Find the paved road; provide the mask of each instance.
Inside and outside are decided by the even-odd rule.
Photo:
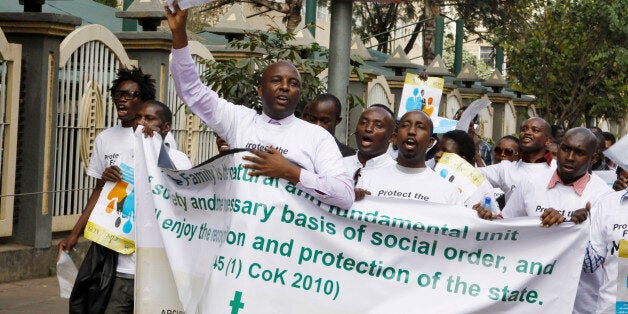
[[[0,313],[68,313],[68,300],[60,298],[58,281],[56,277],[46,277],[48,278],[33,279],[7,283],[0,283]]]

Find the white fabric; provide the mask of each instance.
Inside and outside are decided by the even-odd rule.
[[[97,179],[100,179],[105,169],[116,164],[118,166],[123,163],[133,166],[133,149],[134,145],[133,138],[133,130],[131,127],[125,128],[120,125],[116,125],[101,132],[96,138],[94,143],[94,147],[87,170],[88,175]]]
[[[291,116],[279,121],[280,125],[272,124],[250,108],[235,105],[219,97],[217,93],[201,83],[196,67],[190,55],[188,47],[180,49],[172,49],[171,71],[177,93],[190,109],[219,134],[233,148],[247,148],[263,150],[268,146],[276,148],[287,158],[301,167],[300,181],[296,186],[324,203],[344,208],[350,208],[355,196],[351,178],[345,173],[340,152],[332,135],[322,128]]]
[[[169,143],[166,143],[167,151],[170,158],[177,170],[186,170],[192,168],[193,166],[188,157],[186,154],[176,149],[169,145]]]
[[[514,162],[504,161],[500,163],[484,167],[479,167],[478,169],[493,187],[501,189],[505,194],[505,199],[507,202],[510,198],[513,190],[520,185],[520,181],[525,178],[531,182],[538,182],[537,179],[544,179],[548,172],[551,175],[556,168],[556,162],[553,158],[550,165],[544,162],[542,163],[532,163],[524,162],[521,160]]]
[[[361,163],[358,159],[358,154],[350,156],[344,157],[343,160],[346,172],[352,179],[356,171],[360,168],[362,168],[361,175],[366,171],[396,164],[395,160],[392,159],[389,154],[384,153],[384,154],[367,160],[363,167]]]
[[[585,207],[587,202],[596,203],[602,195],[608,194],[611,190],[606,183],[596,176],[592,176],[581,196],[577,194],[572,186],[568,186],[558,183],[551,189],[546,188],[553,174],[551,173],[543,180],[539,180],[532,182],[523,180],[520,187],[513,192],[502,212],[504,218],[527,216],[541,216],[546,209],[551,207],[561,212],[565,218],[570,219],[574,211]],[[598,292],[602,279],[601,271],[597,271],[593,273],[581,273],[576,300],[574,307],[573,313],[590,313],[592,308],[594,308],[597,301]]]
[[[372,196],[417,200],[443,204],[458,205],[462,205],[464,201],[459,191],[451,184],[445,180],[429,168],[407,168],[394,164],[366,172],[362,175],[357,187],[370,191]]]
[[[172,133],[173,132],[168,132],[164,140],[165,144],[169,147],[174,149],[177,150],[178,148],[176,141]]]
[[[620,191],[607,195],[591,208],[591,225],[590,236],[591,246],[597,255],[605,259],[602,269],[603,274],[601,287],[600,287],[596,313],[606,313],[610,314],[616,312],[615,308],[617,289],[618,264],[616,247],[619,247],[619,239],[628,239],[628,228],[622,227],[628,225],[628,201],[620,202],[621,198],[625,191]]]

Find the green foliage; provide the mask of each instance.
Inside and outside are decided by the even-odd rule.
[[[374,37],[378,41],[377,50],[385,53],[389,53],[394,49],[390,41],[392,37],[389,31],[398,27],[400,23],[408,24],[416,21],[419,13],[413,1],[407,0],[400,3],[380,3],[361,1],[354,1],[353,8],[352,30],[362,38]]]
[[[491,69],[486,63],[481,60],[475,55],[463,49],[462,58],[462,64],[469,64],[474,68],[475,72],[480,78],[485,79],[489,78],[492,73]],[[449,49],[445,49],[443,52],[443,60],[449,71],[453,73],[454,63],[454,52],[453,48]],[[443,42],[445,47],[449,47],[453,46],[453,42],[451,39],[447,39]]]
[[[268,66],[278,61],[283,60],[293,63],[301,73],[302,81],[302,93],[296,111],[298,116],[307,102],[317,95],[326,92],[326,87],[318,76],[324,70],[328,68],[327,56],[329,51],[317,43],[306,46],[295,46],[288,43],[296,38],[293,34],[276,29],[266,32],[246,33],[244,40],[234,40],[227,45],[231,48],[262,54],[260,56],[246,58],[238,60],[216,61],[206,61],[207,69],[202,75],[202,80],[209,85],[222,97],[233,103],[245,105],[258,111],[262,109],[261,101],[258,96],[257,89],[263,70]],[[354,58],[355,65],[352,71],[363,77],[358,67],[364,61]]]
[[[622,0],[597,1],[593,0],[547,1],[530,13],[529,27],[514,33],[506,34],[505,38],[511,39],[506,46],[510,74],[516,77],[520,88],[526,93],[535,94],[538,98],[539,107],[547,120],[551,123],[560,123],[568,127],[572,127],[589,120],[590,116],[604,116],[611,119],[620,119],[624,117],[628,106],[626,69],[628,68],[628,4]]]

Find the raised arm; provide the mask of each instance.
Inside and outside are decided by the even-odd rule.
[[[181,10],[178,5],[178,1],[174,1],[173,5],[174,11],[166,4],[165,9],[167,16],[168,23],[172,33],[172,40],[174,49],[180,49],[186,47],[188,44],[188,40],[186,31],[187,17],[187,10]]]

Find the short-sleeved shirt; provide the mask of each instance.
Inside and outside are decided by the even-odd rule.
[[[370,191],[372,196],[396,198],[414,200],[453,205],[464,205],[464,200],[460,192],[450,183],[441,177],[430,168],[409,168],[401,166],[397,164],[394,164],[363,173],[357,187]]]

